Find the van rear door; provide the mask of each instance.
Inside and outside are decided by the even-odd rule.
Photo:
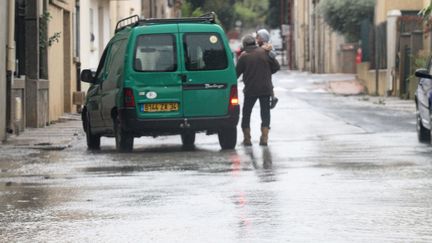
[[[178,48],[178,43],[177,24],[145,26],[140,28],[135,38],[135,46],[133,52],[133,58],[131,74],[131,86],[134,93],[137,110],[138,118],[174,118],[183,116],[182,93],[180,65],[177,64],[180,59]]]
[[[183,84],[183,112],[185,117],[210,117],[223,116],[228,114],[229,100],[231,85],[236,83],[236,76],[233,67],[232,59],[225,37],[211,25],[203,24],[179,24],[180,39],[183,43],[182,54],[184,61],[182,66],[183,70],[182,82]]]

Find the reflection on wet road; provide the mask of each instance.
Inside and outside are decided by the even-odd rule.
[[[9,150],[0,147],[0,230],[1,242],[305,242],[432,242],[432,147],[417,143],[414,124],[405,124],[413,114],[407,112],[399,114],[402,118],[387,125],[393,128],[383,132],[373,130],[376,117],[371,117],[368,125],[366,118],[357,123],[343,118],[340,110],[369,109],[354,103],[331,105],[330,101],[341,100],[328,94],[295,95],[288,92],[278,94],[281,100],[273,114],[269,147],[258,146],[259,119],[255,117],[252,148],[239,146],[234,151],[220,151],[217,138],[198,134],[196,148],[188,151],[182,149],[179,137],[139,138],[132,153],[120,154],[114,151],[114,142],[110,139],[102,140],[102,150],[95,152],[86,151],[84,139],[79,140],[72,148],[63,151]],[[327,99],[323,107],[315,104]],[[260,115],[254,110],[254,116]]]

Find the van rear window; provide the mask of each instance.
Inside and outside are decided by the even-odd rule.
[[[215,33],[188,33],[184,35],[185,63],[186,69],[190,71],[209,70],[217,70],[226,69],[228,65],[228,60],[226,52],[221,38],[219,34]]]
[[[134,58],[134,68],[136,71],[151,72],[168,72],[177,70],[177,66],[175,36],[170,34],[152,34],[150,35],[141,35],[137,37],[137,41]]]

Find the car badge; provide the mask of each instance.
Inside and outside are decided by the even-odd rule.
[[[157,97],[157,93],[153,91],[149,91],[148,93],[147,91],[146,97],[149,99],[155,99]]]
[[[218,41],[218,40],[217,36],[213,35],[209,38],[210,43],[212,44],[216,44]]]
[[[224,85],[216,84],[206,84],[203,86],[207,89],[221,89],[225,87]]]

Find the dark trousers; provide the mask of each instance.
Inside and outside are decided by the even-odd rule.
[[[270,128],[270,96],[249,97],[245,96],[244,98],[244,102],[242,110],[242,118],[241,127],[244,128],[250,128],[250,119],[252,111],[253,108],[257,100],[258,99],[259,99],[260,105],[261,123],[261,127],[266,127]]]

